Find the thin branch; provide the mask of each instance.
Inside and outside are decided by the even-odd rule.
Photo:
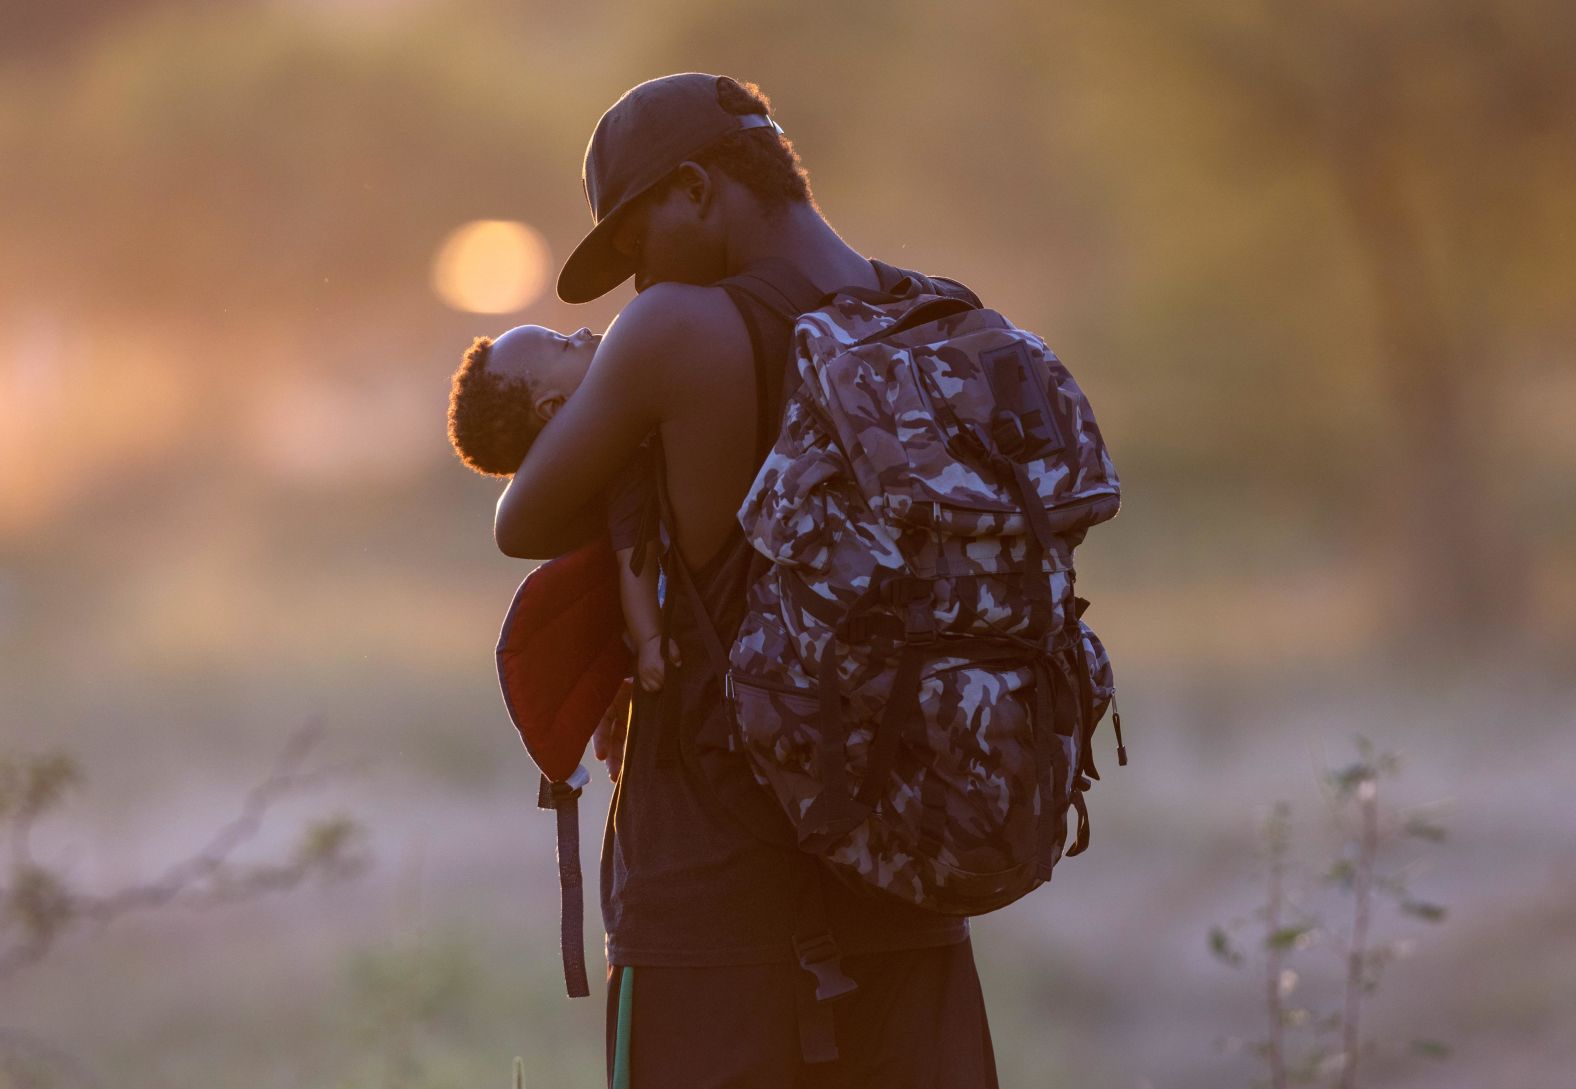
[[[320,723],[310,722],[288,739],[268,777],[246,794],[240,815],[219,829],[200,852],[169,867],[158,880],[99,897],[72,893],[42,866],[13,865],[11,888],[0,888],[0,902],[9,905],[13,916],[20,901],[29,937],[0,952],[0,980],[43,957],[72,922],[88,919],[102,926],[130,910],[161,906],[201,882],[212,883],[207,906],[292,887],[319,871],[342,877],[359,870],[363,860],[347,851],[356,827],[343,818],[319,827],[307,849],[289,864],[259,867],[236,877],[224,869],[232,853],[255,837],[269,808],[285,795],[306,790],[366,764],[349,762],[308,772],[298,770],[323,735]]]
[[[1269,937],[1267,955],[1266,999],[1269,1016],[1268,1060],[1273,1089],[1286,1089],[1287,1075],[1284,1046],[1285,1018],[1281,992],[1281,975],[1284,964],[1283,945],[1278,939],[1283,927],[1284,878],[1286,846],[1286,811],[1284,805],[1278,805],[1272,815],[1268,830],[1269,850],[1269,891],[1266,909],[1266,924]]]
[[[1378,845],[1377,778],[1366,778],[1357,788],[1361,825],[1359,853],[1354,878],[1354,920],[1348,949],[1344,1012],[1342,1020],[1343,1050],[1339,1089],[1355,1089],[1360,1045],[1360,1011],[1364,985],[1375,860]]]

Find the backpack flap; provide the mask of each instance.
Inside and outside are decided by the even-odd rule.
[[[824,407],[832,435],[873,511],[907,526],[975,537],[1016,536],[1030,530],[1028,505],[1038,504],[1045,515],[1043,529],[1060,534],[1075,533],[1114,516],[1119,506],[1119,483],[1088,402],[1068,371],[1038,337],[1017,329],[993,310],[952,311],[932,320],[911,321],[911,315],[944,298],[920,296],[908,303],[883,306],[839,298],[835,318],[818,311],[802,317],[795,338],[801,372]],[[1033,494],[1019,496],[1018,475],[1028,481]]]

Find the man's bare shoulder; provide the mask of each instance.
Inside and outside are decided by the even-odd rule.
[[[726,291],[718,287],[665,282],[652,285],[637,295],[616,318],[609,330],[607,340],[675,359],[693,359],[697,354],[713,358],[749,352],[748,334],[737,310]]]

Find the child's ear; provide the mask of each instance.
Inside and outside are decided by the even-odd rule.
[[[544,423],[550,420],[566,399],[561,393],[551,392],[537,398],[534,402],[533,407],[540,420]]]

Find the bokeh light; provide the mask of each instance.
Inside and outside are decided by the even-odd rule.
[[[433,260],[432,279],[434,290],[444,302],[455,309],[474,313],[497,314],[519,311],[539,297],[546,285],[550,256],[546,242],[536,230],[521,222],[505,220],[476,220],[459,226],[446,237]]]
[[[70,330],[64,318],[43,310],[17,320],[14,331],[0,327],[0,541],[16,538],[61,516],[108,476],[132,475],[170,455],[184,438],[196,405],[193,384],[179,369],[179,333],[152,323],[119,326],[112,334]]]

